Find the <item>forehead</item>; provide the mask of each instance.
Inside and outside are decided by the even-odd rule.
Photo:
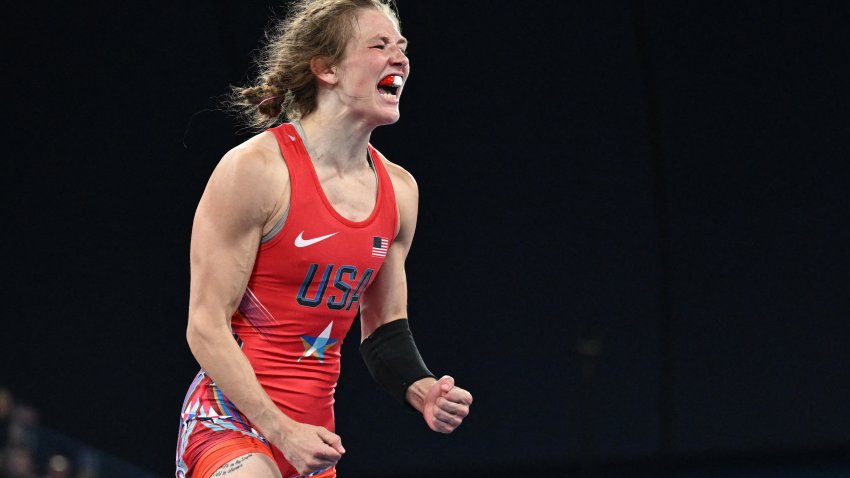
[[[366,41],[385,38],[392,42],[399,42],[406,43],[406,39],[401,34],[393,21],[387,14],[381,11],[372,8],[359,10],[355,18],[354,39],[360,41]]]

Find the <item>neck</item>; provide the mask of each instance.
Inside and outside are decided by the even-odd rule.
[[[331,117],[316,111],[300,120],[305,136],[305,144],[314,163],[333,168],[341,172],[360,168],[367,164],[366,157],[367,148],[372,129],[361,123],[349,121],[345,118]]]

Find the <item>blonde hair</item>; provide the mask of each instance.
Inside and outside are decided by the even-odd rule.
[[[266,34],[266,42],[256,60],[258,75],[251,85],[243,87],[232,87],[227,104],[237,112],[248,126],[257,130],[262,130],[272,126],[282,119],[296,120],[302,118],[315,110],[317,106],[317,87],[310,63],[313,58],[323,57],[329,66],[336,65],[343,58],[348,41],[354,36],[355,20],[359,9],[376,9],[387,14],[396,26],[400,27],[394,0],[298,0],[292,4],[286,17],[276,22]]]

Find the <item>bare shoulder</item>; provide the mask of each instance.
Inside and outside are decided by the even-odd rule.
[[[388,172],[393,184],[396,195],[411,196],[415,201],[418,197],[418,186],[415,179],[411,173],[401,166],[388,160],[383,154],[379,152]]]
[[[409,248],[414,234],[418,209],[419,192],[417,183],[412,175],[402,167],[388,160],[383,154],[379,153],[385,165],[392,182],[395,195],[399,218],[399,224],[396,236],[395,243],[401,244],[405,249]]]
[[[288,197],[289,176],[275,138],[271,133],[265,132],[254,136],[230,150],[222,157],[212,174],[204,194],[207,199],[213,200],[223,206],[236,207],[243,206],[251,209],[259,216],[270,218],[282,205],[282,193],[286,192]]]
[[[276,180],[278,175],[273,173],[284,173],[284,179],[288,179],[288,173],[282,162],[283,160],[276,140],[271,133],[263,132],[234,147],[224,155],[216,168],[216,173],[220,170],[235,175],[234,179],[244,179],[261,180],[254,186],[261,187],[268,182],[261,179]]]

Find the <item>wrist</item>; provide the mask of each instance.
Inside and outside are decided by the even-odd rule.
[[[438,381],[432,377],[425,377],[415,382],[408,387],[406,391],[406,400],[411,407],[412,407],[421,413],[423,411],[425,399],[433,386]]]
[[[251,420],[254,425],[266,436],[289,436],[297,423],[282,412],[272,403],[271,406],[264,408],[256,417]]]

